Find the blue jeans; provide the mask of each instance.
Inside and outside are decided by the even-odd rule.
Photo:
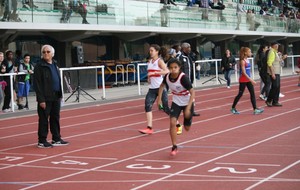
[[[231,75],[233,72],[233,70],[231,69],[229,70],[225,70],[224,73],[224,78],[225,78],[227,82],[227,86],[230,86],[231,84]]]

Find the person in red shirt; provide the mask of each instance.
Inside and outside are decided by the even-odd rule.
[[[251,65],[248,59],[252,55],[251,50],[250,48],[246,47],[242,47],[240,50],[240,71],[239,86],[239,90],[238,94],[235,98],[232,106],[231,111],[233,114],[237,114],[241,113],[237,111],[236,106],[238,102],[242,96],[246,87],[247,87],[250,94],[250,97],[254,112],[252,113],[255,114],[260,114],[265,110],[261,109],[258,109],[256,105],[256,100],[255,96],[254,87],[253,85],[257,83],[251,78]]]

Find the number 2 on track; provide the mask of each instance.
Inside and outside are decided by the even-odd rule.
[[[210,172],[215,172],[219,170],[227,170],[231,173],[238,174],[246,174],[253,173],[257,171],[255,168],[248,168],[248,170],[246,171],[238,171],[234,168],[230,167],[218,167],[214,168],[210,170],[207,171]]]

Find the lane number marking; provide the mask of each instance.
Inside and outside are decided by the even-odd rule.
[[[85,162],[81,162],[72,160],[65,160],[63,161],[53,161],[50,163],[54,164],[58,164],[73,165],[87,165],[89,164]]]
[[[238,171],[234,168],[230,167],[217,167],[215,168],[214,168],[208,171],[209,172],[215,172],[219,170],[227,170],[231,173],[238,174],[245,174],[254,173],[258,170],[254,168],[248,168],[248,170],[246,171]]]
[[[142,169],[157,170],[163,170],[171,168],[171,166],[169,165],[163,165],[160,167],[155,167],[149,166],[142,164],[134,164],[126,166],[126,168],[133,169]]]

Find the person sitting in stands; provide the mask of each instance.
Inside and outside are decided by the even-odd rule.
[[[68,5],[65,4],[64,0],[60,0],[58,3],[60,7],[61,7],[63,12],[62,17],[60,21],[62,22],[60,23],[65,23],[69,22],[70,17],[73,11],[81,15],[82,19],[82,24],[89,24],[86,18],[87,13],[86,4],[81,2],[80,0],[70,0],[68,3]]]
[[[34,6],[33,0],[22,0],[23,8],[25,8],[29,10],[30,9],[36,8],[35,9],[39,7],[35,5]]]

